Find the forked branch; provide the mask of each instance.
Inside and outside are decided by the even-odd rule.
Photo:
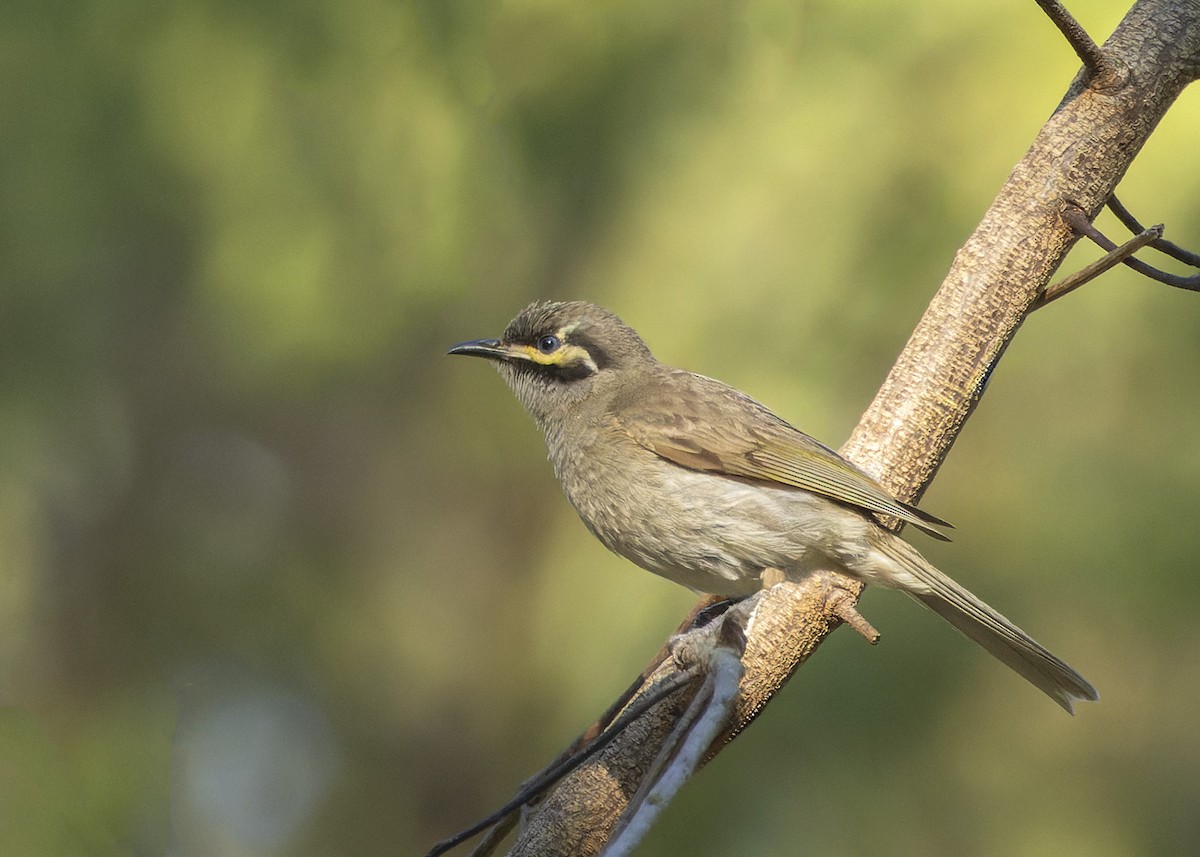
[[[1104,256],[1070,275],[1048,286],[1033,305],[1031,311],[1041,308],[1091,281],[1122,262],[1128,262],[1137,251],[1161,238],[1164,227],[1160,224],[1140,232],[1124,244],[1117,246],[1113,245]],[[1080,209],[1069,205],[1064,212],[1064,216],[1078,234],[1088,234],[1082,230],[1091,225]]]
[[[1127,253],[1120,261],[1139,273],[1161,283],[1174,287],[1193,291],[1200,290],[1200,275],[1184,276],[1172,274],[1161,270]],[[1111,254],[1119,250],[1116,244],[1104,235],[1078,208],[1068,207],[1064,214],[1075,232],[1090,239],[1097,245]],[[1151,236],[1143,243],[1152,246],[1161,239],[1162,225],[1141,231],[1138,235],[1145,235],[1157,229],[1157,234]],[[1180,252],[1186,254],[1182,249],[1172,245]]]
[[[1091,84],[1100,88],[1107,88],[1118,83],[1121,77],[1116,66],[1079,23],[1058,0],[1035,0],[1059,30],[1083,63]]]
[[[1149,246],[1180,262],[1196,268],[1200,268],[1200,254],[1189,251],[1163,237],[1151,242]],[[1137,234],[1144,231],[1144,227],[1140,223],[1119,200],[1115,194],[1111,194],[1107,202],[1108,207],[1123,225],[1132,233]]]

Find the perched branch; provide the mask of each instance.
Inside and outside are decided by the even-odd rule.
[[[960,249],[947,276],[877,395],[842,451],[902,499],[914,501],[928,485],[981,396],[990,373],[1077,237],[1060,215],[1069,201],[1091,218],[1100,210],[1157,124],[1183,88],[1200,74],[1200,5],[1192,0],[1139,0],[1102,49],[1102,57],[1085,60],[1092,73],[1077,79],[1000,191],[975,232]],[[678,692],[660,701],[561,781],[532,812],[511,853],[515,855],[594,855],[600,850],[685,713],[690,694]],[[748,725],[841,620],[832,592],[841,589],[856,597],[863,585],[841,575],[820,571],[798,585],[779,585],[761,593],[742,659],[744,671],[732,722],[708,752],[715,754]],[[1104,63],[1129,72],[1097,86]]]
[[[1186,85],[1200,76],[1200,4],[1178,0],[1142,0],[1135,5],[1105,45],[1105,52],[1134,71],[1120,91],[1099,93],[1077,78],[1001,189],[976,230],[958,252],[946,279],[843,452],[884,480],[884,484],[905,499],[920,496],[979,398],[996,362],[1078,236],[1060,215],[1070,202],[1092,217],[1100,210],[1168,108]]]

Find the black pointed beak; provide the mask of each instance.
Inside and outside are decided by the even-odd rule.
[[[504,347],[498,339],[480,339],[457,344],[450,348],[447,353],[453,355],[464,355],[482,357],[497,360],[505,360],[511,357],[509,350]]]

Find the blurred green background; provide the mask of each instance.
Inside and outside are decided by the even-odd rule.
[[[690,607],[692,595],[603,552],[560,497],[535,430],[493,371],[443,354],[454,341],[495,334],[531,298],[589,298],[615,309],[643,333],[661,359],[733,382],[834,446],[854,425],[963,241],[1070,81],[1078,62],[1032,2],[625,1],[168,2],[6,0],[0,12],[0,734],[0,854],[413,855],[497,806],[608,704]],[[913,536],[932,558],[1081,670],[1104,696],[1073,719],[903,597],[871,590],[863,611],[885,634],[875,649],[843,630],[795,678],[760,722],[689,785],[641,850],[654,855],[1188,855],[1200,852],[1200,539],[1194,511],[1200,503],[1200,299],[1120,270],[1034,316],[1024,327],[923,505],[959,526],[950,546]],[[1186,92],[1121,187],[1132,210],[1194,250],[1200,243],[1200,92]],[[1096,0],[1073,10],[1101,38],[1121,19],[1126,0]]]

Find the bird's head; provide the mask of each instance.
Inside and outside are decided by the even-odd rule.
[[[461,343],[451,348],[448,353],[482,357],[492,361],[525,407],[543,427],[557,418],[565,418],[600,385],[620,377],[621,373],[654,363],[650,351],[637,333],[612,312],[587,302],[536,302],[527,307],[508,325],[500,339],[482,339]]]

